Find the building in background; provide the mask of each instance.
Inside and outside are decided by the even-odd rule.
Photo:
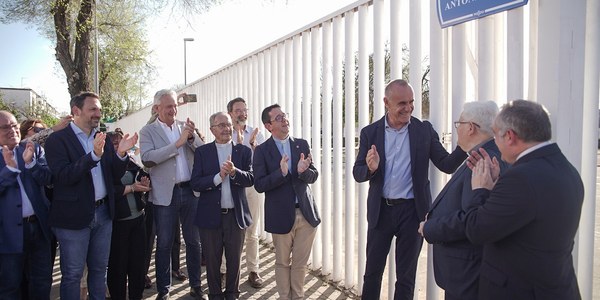
[[[10,88],[0,87],[0,98],[5,106],[16,113],[17,120],[26,117],[39,117],[43,115],[48,115],[58,117],[59,113],[48,101],[45,97],[41,95],[29,88]]]

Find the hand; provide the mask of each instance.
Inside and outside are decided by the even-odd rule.
[[[284,153],[280,162],[280,166],[281,170],[283,176],[287,176],[288,172],[288,166],[287,161],[288,163],[289,157],[285,154]]]
[[[233,176],[235,175],[235,167],[232,161],[231,160],[231,155],[228,155],[227,160],[223,162],[223,163],[221,167],[220,174],[221,178],[224,179],[226,175]]]
[[[256,145],[256,138],[258,134],[259,130],[258,128],[255,128],[251,134],[249,138],[249,144],[254,148]]]
[[[490,161],[489,157],[482,159],[477,162],[476,166],[472,170],[472,177],[471,181],[472,185],[472,189],[484,188],[490,190],[492,190],[496,182],[492,179],[491,170],[491,166],[492,162]]]
[[[28,164],[32,162],[35,148],[33,143],[34,142],[28,141],[26,145],[25,149],[23,153],[23,158],[25,163]]]
[[[14,155],[13,151],[9,149],[6,145],[3,145],[2,148],[2,154],[5,162],[7,166],[14,167],[12,168],[17,168],[17,163],[15,159],[14,160]]]
[[[495,156],[492,160],[484,148],[480,148],[479,151],[472,151],[470,156],[467,159],[467,165],[472,171],[479,160],[485,159],[490,160],[490,173],[495,184],[499,176],[500,171],[499,162]]]
[[[140,179],[140,183],[145,186],[148,187],[150,187],[150,178],[147,176],[142,176]]]
[[[136,183],[132,184],[133,190],[135,192],[147,192],[151,190],[150,186],[143,184],[145,183],[139,182],[134,182]]]
[[[297,166],[298,174],[302,173],[307,170],[312,162],[312,158],[311,154],[308,154],[307,158],[305,159],[304,153],[301,153],[299,161]]]
[[[120,157],[124,157],[129,149],[130,149],[136,145],[138,138],[137,132],[133,134],[135,135],[131,136],[129,134],[125,134],[119,143],[118,147],[117,152]]]
[[[178,148],[186,144],[191,135],[192,138],[193,136],[193,131],[194,129],[189,126],[187,122],[186,122],[181,131],[180,137],[179,138],[176,142],[176,147]]]
[[[62,117],[59,122],[52,127],[53,131],[55,132],[63,129],[73,120],[73,116],[71,115],[67,115],[63,117]]]
[[[243,144],[244,137],[242,129],[238,127],[235,128],[235,129],[237,133],[237,144]]]
[[[380,162],[380,158],[375,145],[372,145],[370,149],[368,151],[366,157],[366,162],[369,170],[371,174],[375,172],[378,168],[379,162]]]
[[[423,238],[424,236],[424,226],[427,221],[428,215],[429,214],[426,214],[425,219],[424,221],[420,222],[418,230],[418,232]]]
[[[192,139],[194,137],[193,134],[194,133],[196,128],[195,127],[195,123],[188,118],[187,118],[185,126],[188,130],[189,129],[188,135],[188,139]]]
[[[102,132],[97,132],[94,138],[93,147],[94,145],[93,150],[95,155],[100,158],[103,155],[104,151],[104,147],[106,139],[106,133]],[[124,137],[122,141],[125,139]]]

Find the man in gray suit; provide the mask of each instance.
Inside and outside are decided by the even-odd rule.
[[[198,230],[194,225],[195,214],[197,207],[197,198],[191,189],[190,182],[193,165],[195,149],[204,143],[194,134],[195,124],[188,119],[184,122],[176,120],[177,108],[177,94],[172,90],[163,89],[157,92],[154,97],[154,108],[157,113],[157,119],[140,130],[140,143],[142,162],[148,168],[153,187],[149,194],[149,200],[154,206],[154,220],[156,228],[157,241],[155,261],[156,266],[158,299],[168,299],[171,282],[170,258],[174,237],[174,226],[178,219],[181,221],[183,234],[186,246],[186,260],[191,289],[190,294],[196,299],[207,299],[202,291],[200,278],[201,248]]]

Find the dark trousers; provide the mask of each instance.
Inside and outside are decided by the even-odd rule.
[[[156,234],[154,222],[154,217],[153,206],[151,202],[148,202],[145,208],[145,215],[146,237],[145,246],[146,244],[146,254],[144,266],[145,274],[148,274],[149,269],[153,251]],[[181,237],[181,223],[179,220],[174,228],[175,235],[173,246],[171,253],[171,260],[172,270],[176,271],[180,270],[180,259]]]
[[[216,229],[200,229],[200,234],[203,252],[206,259],[207,278],[209,290],[209,299],[237,299],[239,295],[240,262],[245,234],[245,230],[239,228],[234,213],[231,209],[227,214],[222,214],[221,227]],[[226,280],[225,293],[223,293],[220,276],[220,268],[222,261],[223,251],[225,252],[226,266]]]
[[[422,238],[417,232],[419,225],[414,200],[397,205],[389,206],[382,202],[378,223],[376,227],[368,229],[366,253],[367,257],[362,294],[362,300],[380,299],[382,276],[386,265],[386,261],[391,245],[392,238],[396,235],[396,250],[395,254],[396,276],[394,300],[404,299],[413,300],[416,271],[418,258],[422,245]]]
[[[0,254],[0,299],[22,299],[21,290],[21,283],[24,276],[28,283],[27,292],[29,299],[49,299],[52,280],[52,272],[50,248],[50,241],[43,235],[40,222],[31,223],[23,222],[23,252],[16,254]]]
[[[112,299],[126,299],[126,293],[128,288],[129,294],[129,299],[142,299],[145,282],[145,275],[143,267],[145,262],[145,238],[146,234],[144,217],[143,215],[134,219],[118,221],[114,221],[111,241],[111,245],[107,276],[107,284]]]

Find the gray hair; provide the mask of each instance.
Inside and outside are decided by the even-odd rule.
[[[216,119],[219,115],[223,115],[230,119],[230,115],[225,112],[217,112],[213,114],[209,117],[209,120],[210,126],[216,125],[218,124],[214,124],[214,123]]]
[[[519,138],[525,142],[544,142],[550,140],[552,135],[551,128],[551,124],[547,110],[540,104],[531,101],[523,100],[513,100],[503,106],[495,122],[496,127],[499,131],[500,135],[504,135],[508,130],[512,130]]]
[[[408,87],[412,90],[413,90],[411,85],[406,80],[402,79],[395,79],[387,84],[386,88],[385,86],[384,95],[388,98],[392,88],[392,87],[396,86],[401,87]]]
[[[473,102],[468,102],[464,104],[462,115],[464,121],[472,122],[477,124],[482,132],[490,136],[493,136],[493,131],[492,126],[495,119],[497,115],[499,110],[497,104],[493,101],[475,101]]]
[[[155,93],[154,98],[153,105],[159,105],[161,101],[161,98],[166,95],[172,95],[174,99],[177,99],[177,95],[175,91],[170,89],[161,89]]]

